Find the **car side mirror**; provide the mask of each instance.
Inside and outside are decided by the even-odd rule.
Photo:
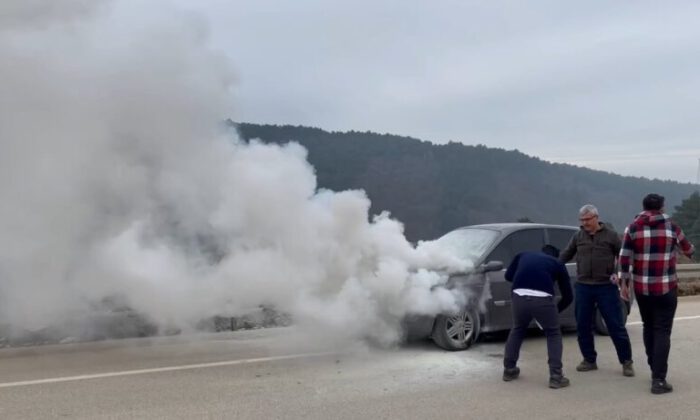
[[[504,267],[504,266],[503,262],[499,261],[490,261],[480,266],[482,272],[501,271]]]

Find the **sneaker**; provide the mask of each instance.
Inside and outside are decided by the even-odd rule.
[[[596,362],[590,362],[584,359],[576,368],[577,371],[582,372],[590,371],[599,369]]]
[[[673,386],[664,380],[653,380],[652,382],[651,389],[651,393],[656,394],[660,394],[669,393],[673,391]]]
[[[562,375],[551,375],[549,381],[549,388],[556,389],[562,388],[566,387],[570,385],[570,383],[569,379]]]
[[[519,367],[515,367],[513,368],[505,368],[503,374],[503,381],[511,381],[518,378],[519,376],[520,371]]]
[[[629,360],[624,362],[623,361],[622,367],[623,375],[627,377],[633,377],[635,376],[635,372],[633,366],[633,361]]]

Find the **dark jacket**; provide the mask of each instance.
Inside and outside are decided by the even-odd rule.
[[[566,267],[554,257],[538,252],[523,252],[516,255],[506,271],[505,276],[506,280],[513,283],[512,288],[514,290],[520,288],[532,289],[555,295],[554,286],[555,281],[558,283],[561,294],[561,299],[558,304],[558,309],[560,313],[564,309],[573,301],[573,292],[571,287],[570,280]]]
[[[566,264],[576,255],[577,275],[577,281],[584,284],[610,284],[610,277],[615,271],[616,259],[621,248],[621,240],[618,234],[604,223],[600,223],[601,229],[592,236],[582,228],[574,234],[568,245],[561,253],[559,259]]]

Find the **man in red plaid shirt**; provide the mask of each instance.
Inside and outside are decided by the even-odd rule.
[[[666,380],[671,332],[677,304],[676,253],[680,251],[690,257],[694,251],[694,247],[686,238],[682,230],[663,213],[664,197],[657,194],[649,194],[643,200],[643,212],[637,215],[634,221],[625,230],[619,261],[621,272],[621,291],[624,299],[629,297],[630,264],[632,267],[632,276],[635,294],[643,323],[643,339],[647,356],[647,360],[652,372],[652,380],[651,393],[658,394],[670,392],[674,389]]]

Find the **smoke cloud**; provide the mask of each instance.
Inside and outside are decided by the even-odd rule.
[[[283,146],[240,142],[221,122],[235,113],[230,97],[235,76],[223,57],[206,46],[206,26],[200,19],[161,2],[116,1],[112,2],[13,0],[0,5],[0,143],[0,324],[12,333],[70,324],[70,320],[88,319],[108,300],[118,299],[160,327],[193,328],[200,320],[216,315],[237,316],[267,304],[292,315],[294,322],[350,339],[366,336],[388,345],[400,339],[399,320],[408,313],[431,314],[457,309],[465,297],[434,285],[445,283],[446,275],[433,269],[464,270],[470,264],[441,251],[434,243],[410,244],[404,237],[402,224],[385,213],[369,217],[370,202],[362,190],[337,192],[317,189],[315,174],[302,147],[294,143]]]

